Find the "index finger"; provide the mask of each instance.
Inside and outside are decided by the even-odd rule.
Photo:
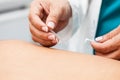
[[[96,41],[103,43],[104,42],[112,38],[118,34],[119,34],[120,30],[120,24],[118,27],[107,34],[103,36],[101,36],[97,38],[96,37]]]
[[[31,6],[29,16],[29,20],[32,25],[39,30],[41,30],[47,32],[48,30],[47,25],[42,21],[43,13],[43,9],[41,5],[37,2],[33,1],[31,4]]]

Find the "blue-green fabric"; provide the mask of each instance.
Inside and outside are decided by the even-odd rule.
[[[102,4],[99,18],[97,31],[96,32],[96,37],[101,36],[111,31],[117,27],[118,27],[118,26],[120,23],[120,0],[102,0]]]

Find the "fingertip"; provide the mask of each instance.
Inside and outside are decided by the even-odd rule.
[[[101,36],[94,39],[96,40],[94,41],[99,42],[103,40],[103,37]]]
[[[52,41],[52,43],[57,44],[59,41],[57,38],[56,39]]]
[[[48,32],[48,27],[42,27],[42,29],[44,32]]]
[[[55,27],[55,23],[51,21],[47,23],[47,26],[52,29],[56,28]]]

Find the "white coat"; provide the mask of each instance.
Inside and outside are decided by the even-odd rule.
[[[93,54],[93,49],[90,44],[88,40],[86,39],[89,39],[94,40],[96,32],[98,21],[102,0],[69,0],[72,10],[72,18],[69,22],[68,26],[63,30],[58,34],[60,35],[58,35],[61,41],[54,47],[56,48],[66,50],[78,52],[82,53]]]

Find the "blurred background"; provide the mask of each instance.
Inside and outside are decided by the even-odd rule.
[[[23,40],[27,41],[32,42],[31,35],[29,31],[28,17],[29,9],[29,4],[30,4],[32,0],[0,0],[0,40],[12,40],[10,39],[19,40]]]

